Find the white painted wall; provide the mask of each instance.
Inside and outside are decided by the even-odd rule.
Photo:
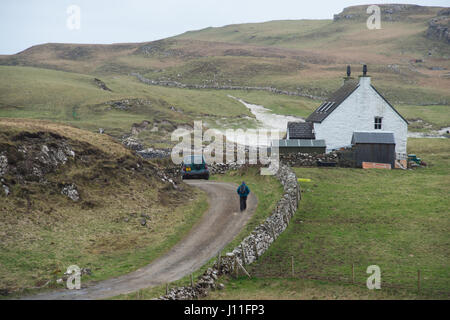
[[[360,86],[324,120],[320,123],[314,123],[314,128],[317,139],[325,139],[327,147],[327,151],[344,147],[350,146],[353,132],[358,131],[381,132],[393,132],[396,143],[396,153],[406,153],[407,141],[407,124],[370,85],[370,77],[360,77]],[[374,130],[374,117],[382,117],[382,130]]]

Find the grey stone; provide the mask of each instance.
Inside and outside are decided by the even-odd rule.
[[[75,184],[72,184],[64,186],[61,192],[62,194],[67,196],[68,197],[72,200],[76,202],[80,200],[80,197],[77,188]]]
[[[6,156],[4,155],[0,155],[0,177],[6,174],[6,173],[8,169],[8,160]]]

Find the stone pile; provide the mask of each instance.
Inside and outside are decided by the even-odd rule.
[[[195,299],[206,296],[209,290],[214,290],[223,288],[223,284],[217,284],[218,275],[233,274],[240,265],[247,265],[253,262],[267,250],[276,239],[287,227],[291,218],[296,212],[301,196],[300,190],[295,173],[288,166],[282,165],[276,174],[276,177],[282,185],[284,190],[283,196],[279,201],[271,216],[267,218],[265,222],[254,229],[251,235],[247,237],[235,248],[224,256],[220,256],[215,262],[213,267],[208,269],[204,273],[193,286],[172,288],[167,294],[158,298],[164,300],[178,300]]]
[[[132,150],[139,151],[143,149],[143,146],[141,142],[135,138],[130,136],[128,137],[127,137],[122,140],[122,144],[127,148]]]
[[[80,197],[79,193],[75,184],[71,184],[63,186],[61,193],[69,198],[73,201],[75,202],[79,201]]]
[[[146,148],[148,149],[144,149],[137,152],[139,155],[146,159],[165,158],[170,157],[171,153],[170,149],[162,149]]]

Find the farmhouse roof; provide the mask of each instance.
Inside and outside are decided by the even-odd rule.
[[[305,120],[308,122],[321,122],[332,112],[352,93],[358,88],[359,84],[358,82],[353,80],[349,80],[342,86],[336,91],[325,101]]]
[[[308,122],[316,122],[320,123],[327,117],[361,85],[358,81],[349,79],[336,91],[313,112],[306,120]],[[376,88],[372,85],[370,85],[374,90],[406,123],[409,123]]]
[[[352,144],[395,144],[394,134],[391,132],[354,132],[352,138]]]
[[[287,127],[287,129],[289,133],[289,139],[315,139],[315,135],[313,131],[313,123],[309,122],[288,122]]]

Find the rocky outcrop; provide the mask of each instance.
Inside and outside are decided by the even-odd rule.
[[[109,89],[103,81],[97,78],[96,79],[95,77],[94,82],[96,85],[98,87],[103,90],[107,91],[111,91],[113,90]]]
[[[416,21],[421,19],[415,15],[424,14],[432,14],[429,8],[425,6],[414,5],[408,4],[381,4],[377,5],[380,9],[381,17],[382,21],[407,21],[411,22]],[[366,11],[369,5],[362,5],[360,6],[353,6],[345,8],[341,13],[334,15],[333,19],[334,21],[351,20],[361,21],[365,20],[370,16]]]
[[[153,159],[166,158],[170,157],[171,153],[171,150],[169,149],[164,149],[146,148],[148,149],[144,149],[137,152],[139,155],[146,159]]]
[[[442,41],[450,45],[450,32],[449,28],[450,22],[450,8],[446,8],[438,12],[437,16],[429,21],[427,30],[426,35],[428,38],[437,40]]]
[[[143,149],[143,145],[142,144],[138,139],[131,136],[129,136],[122,140],[122,144],[127,148],[132,150],[139,151]]]
[[[174,300],[197,299],[195,298],[206,296],[210,290],[221,289],[223,285],[217,282],[219,275],[231,274],[236,271],[239,265],[247,265],[253,262],[267,250],[276,239],[287,227],[290,220],[297,210],[301,195],[296,175],[288,166],[282,165],[278,171],[276,177],[282,185],[284,190],[283,196],[278,202],[270,217],[268,217],[264,223],[255,228],[251,235],[247,236],[238,246],[224,256],[220,256],[215,262],[213,268],[208,268],[193,286],[187,287],[177,287],[172,289],[165,295],[158,298],[165,300]]]
[[[8,167],[8,160],[6,156],[4,155],[0,155],[0,177],[6,174]]]
[[[50,134],[42,132],[32,133],[28,133],[24,132],[14,137],[15,141],[19,141],[18,146],[6,145],[4,146],[6,150],[0,156],[0,177],[7,175],[17,178],[18,182],[29,181],[45,181],[44,175],[54,171],[59,167],[66,164],[70,160],[75,158],[75,153],[67,140],[55,134]]]
[[[105,103],[110,106],[108,109],[114,109],[124,111],[134,110],[140,108],[144,107],[147,108],[153,105],[152,101],[144,99],[124,99],[120,100],[115,100],[107,102]]]

